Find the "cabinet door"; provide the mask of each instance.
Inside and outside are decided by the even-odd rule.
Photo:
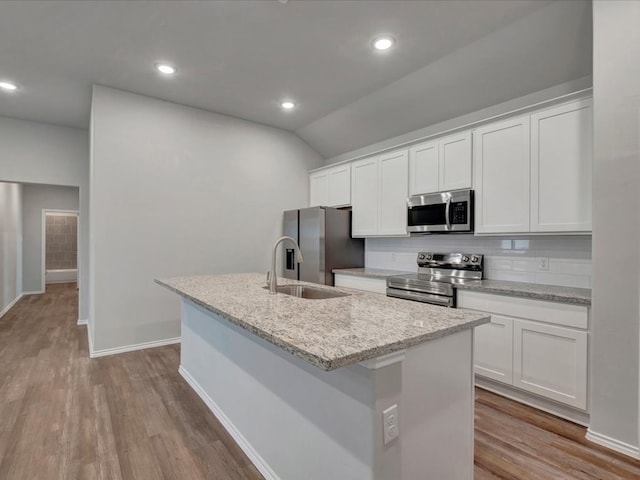
[[[407,235],[407,209],[408,181],[408,150],[403,150],[379,156],[379,214],[378,235]]]
[[[310,189],[309,204],[310,207],[319,206],[324,206],[328,205],[329,199],[329,178],[327,170],[313,173],[309,175],[309,185]]]
[[[417,145],[409,149],[409,195],[415,195],[435,192],[439,192],[439,141],[435,141]]]
[[[450,136],[440,139],[439,144],[439,190],[444,191],[468,188],[471,188],[472,179],[471,177],[472,157],[471,142],[472,144],[471,132],[464,132],[459,134]]]
[[[351,204],[351,168],[350,164],[345,164],[330,169],[328,176],[328,206],[336,207],[341,206],[346,206]]]
[[[351,185],[352,207],[352,236],[357,237],[378,235],[378,204],[379,202],[378,161],[377,157],[373,157],[351,163]]]
[[[540,112],[531,115],[531,189],[531,230],[541,232],[582,231],[591,231],[592,155],[592,100],[582,100]]]
[[[530,149],[529,115],[481,127],[474,132],[475,210],[476,225],[475,232],[480,233],[520,233],[529,231]]]
[[[514,320],[514,358],[513,385],[536,394],[582,409],[586,409],[587,397],[587,332],[521,320]]]
[[[476,374],[480,375],[511,385],[513,381],[513,319],[500,315],[492,314],[490,323],[476,327],[474,331],[474,370]]]

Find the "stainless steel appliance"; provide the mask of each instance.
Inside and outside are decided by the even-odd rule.
[[[387,277],[387,296],[389,296],[452,307],[456,307],[456,291],[455,286],[471,281],[476,281],[482,279],[483,271],[483,255],[479,254],[419,252],[417,257],[418,273]]]
[[[474,196],[472,190],[458,190],[456,191],[444,192],[412,196],[407,199],[408,211],[408,233],[428,233],[473,232],[473,200]]]
[[[304,259],[302,263],[296,262],[294,247],[284,244],[284,261],[283,276],[292,279],[334,286],[334,280],[332,270],[338,268],[355,268],[364,266],[364,239],[351,239],[351,211],[325,207],[312,207],[303,209],[284,211],[283,234],[291,237],[297,240]]]

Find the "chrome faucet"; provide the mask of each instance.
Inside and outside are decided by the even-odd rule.
[[[269,288],[269,294],[276,294],[277,292],[276,260],[277,246],[281,243],[286,240],[290,240],[294,244],[296,257],[296,261],[299,263],[303,263],[303,257],[296,240],[291,237],[287,236],[281,236],[275,243],[273,249],[272,261],[270,270],[267,274],[267,281]]]

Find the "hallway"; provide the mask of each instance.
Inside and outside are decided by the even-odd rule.
[[[26,296],[0,320],[0,480],[73,480],[77,479],[174,480],[255,480],[263,478],[204,404],[178,374],[179,346],[168,346],[95,359],[89,359],[86,327],[77,327],[77,292],[74,284],[48,285],[46,294]],[[484,391],[477,389],[476,410],[476,480],[530,480],[591,479],[612,480],[640,478],[640,463],[587,442],[584,438],[584,428]],[[422,480],[450,480],[429,478],[427,472]]]
[[[86,327],[77,327],[77,292],[74,284],[47,285],[47,294],[26,296],[0,320],[0,478],[4,480],[145,479],[192,479],[249,480],[262,478],[206,407],[178,375],[179,346],[171,346],[95,359],[89,359]]]

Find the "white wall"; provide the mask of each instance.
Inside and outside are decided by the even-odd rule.
[[[42,285],[42,209],[79,210],[79,189],[75,187],[64,187],[48,185],[27,184],[23,186],[23,280],[22,287],[24,292],[40,292]]]
[[[88,218],[89,208],[89,140],[87,131],[78,129],[0,117],[0,181],[58,185],[79,187],[80,203],[80,234],[79,285],[80,291],[79,314],[82,319],[88,319],[89,311],[89,224]]]
[[[429,235],[404,238],[370,238],[365,241],[365,265],[370,268],[378,268],[394,270],[415,271],[417,267],[416,263],[417,253],[421,251],[478,253],[484,255],[484,277],[490,279],[514,281],[584,288],[591,288],[591,235],[559,236],[476,236],[464,234],[452,235]],[[538,260],[541,256],[548,259],[548,270],[543,271],[538,268]]]
[[[21,294],[22,272],[22,196],[22,185],[0,182],[0,317]]]
[[[640,221],[638,207],[640,203],[640,64],[637,60],[640,56],[640,2],[616,1],[594,1],[594,155],[593,226],[593,296],[592,303],[593,321],[591,399],[591,422],[590,433],[596,435],[598,440],[611,439],[621,447],[626,447],[638,454],[640,445],[639,430],[640,402],[639,396],[640,288]]]
[[[583,0],[560,1],[556,0],[517,20],[449,53],[417,70],[338,109],[296,131],[301,137],[326,157],[332,157],[427,125],[431,125],[559,84],[591,74],[591,2]],[[407,44],[402,32],[397,32],[399,38],[397,49],[391,55],[403,55],[403,50],[415,47]],[[414,46],[429,49],[429,45]]]
[[[179,303],[177,297],[154,284],[154,277],[231,272],[267,272],[272,244],[282,231],[282,211],[308,205],[308,170],[322,165],[322,158],[291,133],[245,121],[96,85],[93,92],[91,145],[91,233],[92,297],[94,350],[101,350],[180,336]]]
[[[450,132],[454,132],[476,127],[494,121],[499,118],[512,115],[516,113],[523,114],[538,108],[540,104],[548,103],[560,98],[564,101],[588,95],[592,85],[591,76],[587,76],[551,87],[468,113],[434,124],[430,124],[425,120],[426,127],[412,131],[329,158],[325,161],[326,165],[337,163],[359,158],[415,143]]]

